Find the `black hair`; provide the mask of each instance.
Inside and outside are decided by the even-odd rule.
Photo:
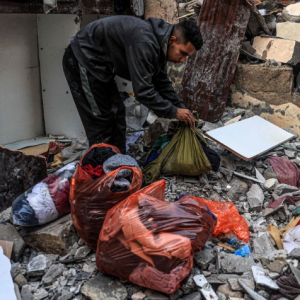
[[[175,35],[179,38],[179,42],[185,44],[189,42],[191,42],[198,51],[202,46],[203,45],[203,41],[201,33],[199,28],[196,24],[196,23],[191,21],[185,20],[186,21],[182,21],[175,25],[174,31],[174,35]],[[179,33],[179,37],[178,35],[177,33]]]

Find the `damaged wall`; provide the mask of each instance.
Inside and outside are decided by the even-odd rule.
[[[0,144],[4,144],[16,141],[30,138],[44,134],[43,123],[42,103],[40,91],[40,78],[38,54],[37,35],[36,16],[22,14],[14,15],[2,14],[0,20],[0,38],[1,42],[0,53],[0,88],[1,92],[0,97]]]

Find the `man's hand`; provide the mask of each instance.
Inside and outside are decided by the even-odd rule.
[[[187,109],[177,108],[177,113],[175,117],[177,119],[180,121],[183,121],[186,125],[190,125],[191,127],[195,127],[195,121],[194,117],[190,111],[190,110]]]

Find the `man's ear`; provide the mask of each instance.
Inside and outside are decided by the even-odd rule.
[[[172,35],[169,40],[168,45],[171,45],[176,43],[177,41],[177,37],[174,35]]]

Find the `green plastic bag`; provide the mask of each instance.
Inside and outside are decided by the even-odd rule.
[[[186,125],[183,125],[174,136],[171,141],[162,152],[158,158],[143,168],[143,173],[146,185],[153,182],[163,174],[167,174],[193,176],[199,175],[207,172],[211,170],[211,165],[203,150],[201,145],[197,137],[201,138],[206,144],[206,142],[198,128],[192,128]]]

